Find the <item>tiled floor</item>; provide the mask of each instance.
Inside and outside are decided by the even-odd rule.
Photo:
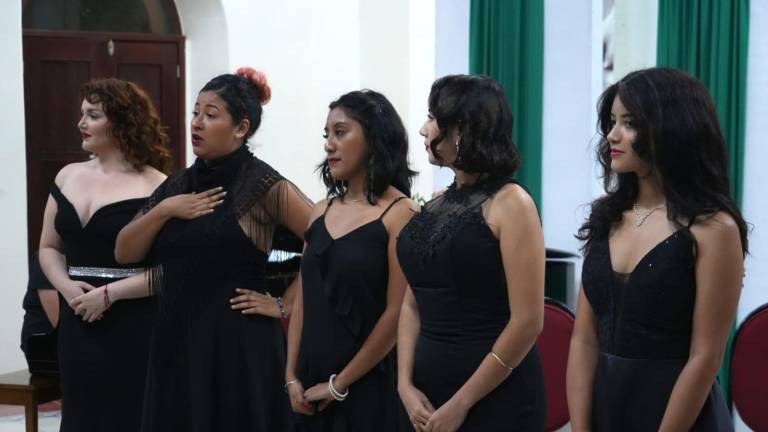
[[[23,407],[19,406],[0,405],[0,432],[25,432],[25,424],[24,411]],[[38,425],[39,432],[58,432],[60,423],[61,414],[61,410],[60,402],[56,401],[39,406]]]

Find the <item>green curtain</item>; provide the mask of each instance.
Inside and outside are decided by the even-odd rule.
[[[747,75],[747,53],[749,34],[749,0],[659,0],[657,65],[676,67],[697,76],[708,88],[714,99],[728,151],[731,188],[737,203],[741,204],[743,185],[746,83]],[[729,399],[730,358],[731,344],[734,333],[732,328],[719,378],[725,394]]]
[[[522,163],[517,175],[520,182],[527,187],[540,209],[542,194],[542,119],[544,27],[544,0],[472,0],[470,12],[470,73],[493,76],[504,88],[514,116],[513,138],[522,156]]]

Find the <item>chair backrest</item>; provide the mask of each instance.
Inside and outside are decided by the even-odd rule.
[[[764,304],[749,315],[740,326],[735,337],[731,359],[731,378],[730,389],[731,397],[744,423],[754,431],[763,431],[768,430],[768,304]]]
[[[546,431],[554,431],[565,425],[569,420],[566,393],[566,370],[571,336],[574,325],[574,314],[567,306],[555,300],[546,298],[543,329],[537,340],[536,345],[541,355],[547,398],[547,408]]]

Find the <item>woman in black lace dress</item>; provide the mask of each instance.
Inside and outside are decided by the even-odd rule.
[[[289,430],[292,422],[289,400],[283,389],[285,342],[280,320],[289,310],[296,287],[292,286],[284,294],[270,291],[264,273],[277,225],[282,225],[300,237],[307,224],[312,205],[291,183],[249,151],[246,142],[257,130],[261,122],[262,106],[270,99],[270,90],[262,73],[242,67],[236,75],[221,75],[208,82],[198,94],[191,124],[193,150],[198,158],[191,167],[170,177],[152,195],[142,214],[120,233],[116,253],[118,260],[129,261],[148,257],[151,263],[151,287],[158,291],[160,307],[159,316],[152,340],[142,426],[142,431],[236,431],[277,432]]]
[[[406,283],[395,254],[395,237],[419,208],[408,199],[413,173],[409,168],[407,135],[401,120],[391,103],[382,94],[365,89],[348,93],[331,103],[324,131],[326,160],[320,167],[329,198],[316,204],[306,236],[306,247],[301,268],[303,290],[297,294],[290,326],[286,384],[297,419],[298,431],[336,432],[371,431],[391,432],[399,430],[398,420],[399,404],[396,393],[394,348],[398,320]]]
[[[114,431],[135,432],[140,426],[150,335],[155,318],[156,306],[154,297],[150,299],[143,264],[139,258],[119,265],[113,254],[117,234],[146,203],[147,198],[164,179],[171,163],[166,136],[148,96],[133,83],[115,79],[89,81],[81,88],[82,116],[77,126],[82,136],[82,148],[95,156],[89,161],[67,165],[57,174],[45,209],[39,254],[40,264],[48,279],[59,293],[58,357],[63,404],[61,431],[87,432]]]
[[[545,423],[545,401],[543,377],[538,353],[534,345],[543,323],[544,281],[544,251],[542,231],[534,202],[524,189],[511,180],[520,160],[512,139],[512,117],[504,92],[498,83],[488,77],[457,75],[441,78],[434,83],[429,98],[429,116],[420,132],[425,138],[425,149],[431,163],[451,168],[455,173],[455,181],[444,193],[431,201],[401,232],[397,246],[398,257],[410,286],[406,293],[400,320],[398,339],[398,383],[399,393],[414,428],[419,431],[542,431]]]
[[[603,169],[606,195],[592,202],[591,214],[579,232],[586,254],[567,374],[569,407],[573,431],[726,431],[734,428],[716,378],[737,306],[743,273],[743,257],[747,250],[746,225],[729,191],[726,150],[712,99],[700,81],[680,71],[667,68],[653,68],[630,73],[603,93],[599,103],[599,128],[603,138],[598,148],[598,157]]]

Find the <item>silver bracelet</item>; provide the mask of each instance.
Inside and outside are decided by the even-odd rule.
[[[282,297],[277,297],[276,299],[280,312],[282,318],[285,319],[287,315],[283,299]]]
[[[333,381],[337,374],[332,374],[328,381],[328,388],[331,395],[335,400],[340,402],[345,400],[349,393],[349,389],[347,389],[345,393],[342,394],[338,392],[334,386]]]
[[[297,379],[292,379],[294,380],[287,381],[284,385],[284,389],[286,392],[287,394],[288,390],[287,389],[289,385],[301,382]]]
[[[506,364],[499,356],[492,351],[491,350],[490,354],[499,364],[510,371],[514,370],[514,367],[511,367]]]

